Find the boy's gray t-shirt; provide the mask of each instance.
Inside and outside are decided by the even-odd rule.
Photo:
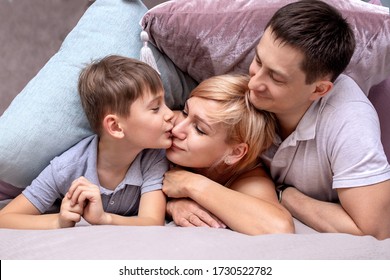
[[[141,194],[152,191],[162,189],[163,174],[169,169],[169,163],[165,156],[165,150],[151,149],[146,149],[139,153],[129,168],[122,182],[113,190],[107,189],[100,185],[97,174],[97,160],[98,138],[97,134],[84,139],[58,157],[54,158],[50,163],[23,193],[30,202],[42,213],[46,212],[53,204],[58,199],[62,199],[70,187],[73,181],[82,175],[95,185],[99,186],[102,199],[103,207],[106,212],[128,216],[137,214]]]

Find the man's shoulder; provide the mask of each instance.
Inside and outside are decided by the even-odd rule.
[[[344,75],[340,75],[336,80],[332,89],[321,101],[321,107],[326,109],[325,112],[328,111],[355,111],[359,109],[363,108],[364,111],[368,111],[375,112],[373,105],[358,85],[353,79],[348,76]]]
[[[327,96],[327,102],[333,101],[337,101],[339,103],[354,101],[362,101],[370,103],[367,97],[357,83],[350,77],[346,75],[341,74],[336,80],[332,89]]]

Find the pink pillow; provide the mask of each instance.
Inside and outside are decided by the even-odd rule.
[[[190,74],[195,80],[199,82],[211,76],[231,72],[248,72],[249,65],[254,56],[254,48],[262,35],[265,25],[277,9],[294,0],[249,0],[245,1],[227,0],[174,0],[159,5],[148,11],[141,20],[142,27],[149,33],[151,41],[159,50],[167,55],[181,70]],[[367,95],[370,88],[390,76],[390,17],[388,8],[356,0],[325,0],[339,9],[352,25],[356,35],[357,45],[355,53],[346,73],[355,79]]]

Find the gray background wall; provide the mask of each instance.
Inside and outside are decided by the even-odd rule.
[[[71,31],[85,11],[93,1],[85,0],[0,0],[0,117],[12,100],[58,50],[66,35]],[[150,8],[164,1],[162,0],[144,0],[145,5]]]

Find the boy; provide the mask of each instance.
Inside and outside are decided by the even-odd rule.
[[[83,218],[91,224],[134,225],[164,225],[166,199],[161,190],[163,177],[169,166],[163,150],[171,146],[171,135],[173,112],[165,105],[163,85],[157,72],[150,66],[140,61],[120,56],[109,56],[97,62],[92,63],[81,72],[78,86],[82,105],[92,129],[96,134],[86,138],[52,161],[48,167],[16,198],[0,211],[0,227],[35,229],[50,229],[72,227]],[[62,199],[60,213],[39,215],[48,210],[57,199]]]

